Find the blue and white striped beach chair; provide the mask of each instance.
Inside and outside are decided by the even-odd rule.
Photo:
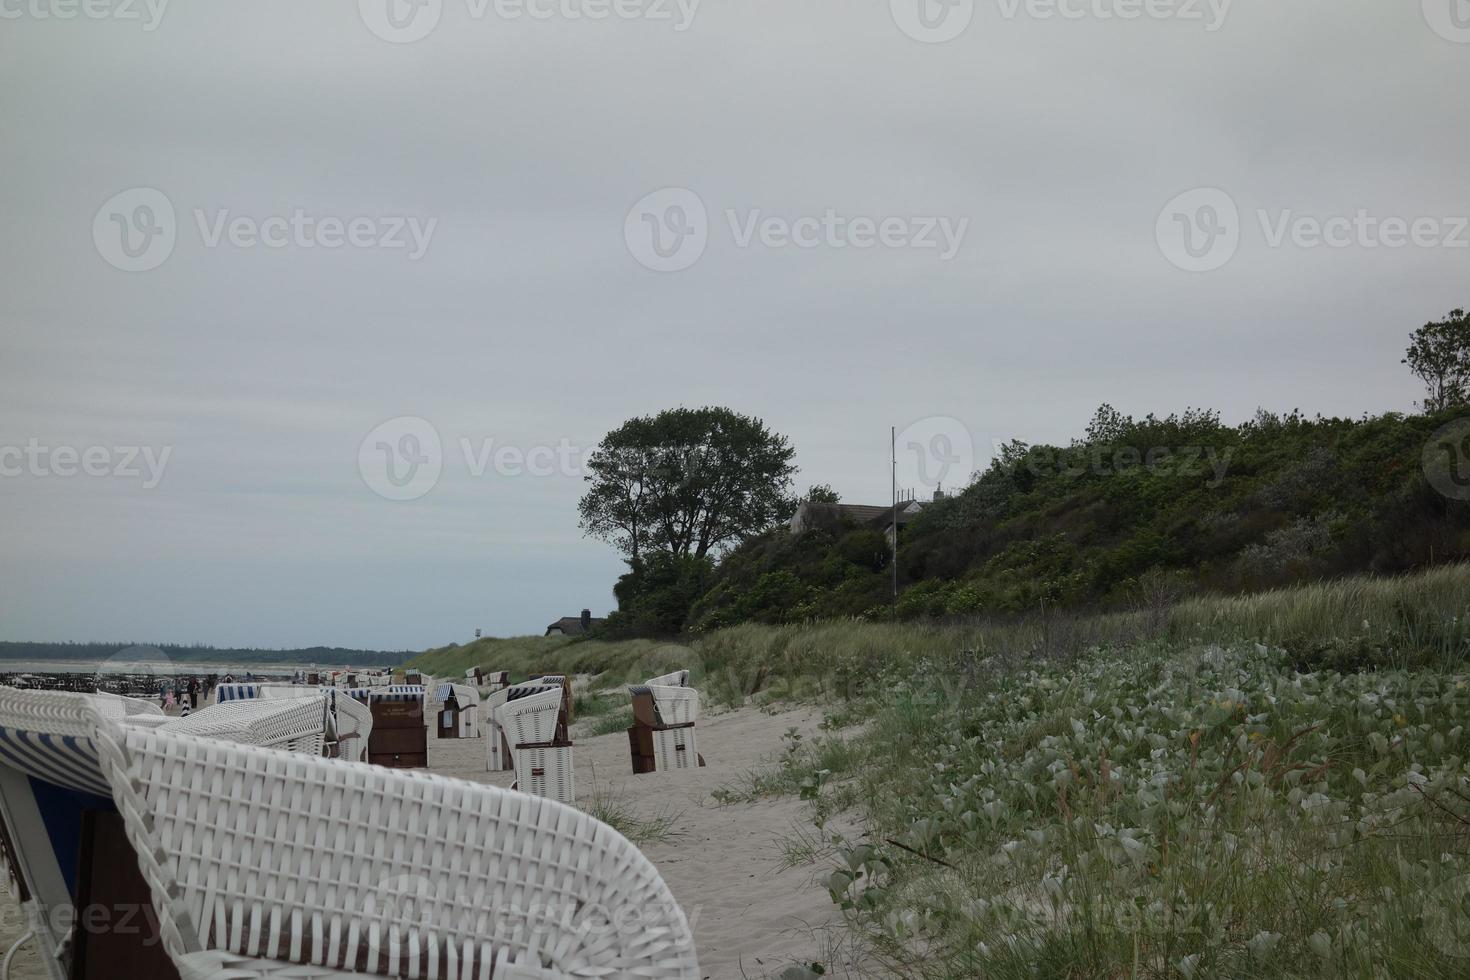
[[[26,691],[0,687],[0,817],[16,891],[21,898],[31,932],[40,947],[42,960],[53,980],[66,980],[76,948],[76,901],[86,884],[80,858],[94,822],[117,814],[96,739],[99,718],[126,730],[167,730],[186,738],[213,738],[320,753],[323,735],[322,706],[305,701],[297,703],[237,702],[204,709],[186,718],[168,718],[149,703],[115,696]]]

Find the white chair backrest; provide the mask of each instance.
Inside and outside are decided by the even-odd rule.
[[[660,686],[671,687],[687,687],[689,683],[689,670],[682,669],[647,680],[644,685],[652,687]]]
[[[99,691],[93,697],[97,699],[99,710],[109,713],[109,716],[124,717],[149,716],[165,716],[164,711],[159,705],[151,701]],[[111,715],[115,710],[118,715]]]
[[[366,688],[354,689],[285,685],[264,685],[258,690],[261,700],[284,699],[307,699],[323,696],[327,697],[335,729],[333,734],[338,741],[338,757],[350,761],[365,761],[368,742],[372,728],[371,710],[357,698],[358,694],[365,700],[369,692]]]
[[[557,685],[547,687],[542,691],[510,700],[496,709],[496,717],[512,747],[521,744],[545,743],[554,740],[562,702],[562,688]]]
[[[177,720],[165,729],[179,734],[218,739],[317,755],[321,755],[327,731],[329,706],[327,696],[313,691],[309,696],[226,702]]]
[[[427,775],[185,739],[166,731],[112,727],[104,737],[104,763],[162,923],[165,947],[187,977],[337,977],[336,971],[408,978],[495,976],[541,978],[637,977],[646,980],[696,980],[701,976],[688,923],[652,863],[612,828],[569,806],[508,790]]]
[[[700,697],[698,691],[687,687],[655,686],[648,685],[648,690],[652,693],[660,718],[665,725],[678,725],[696,722],[700,715]]]

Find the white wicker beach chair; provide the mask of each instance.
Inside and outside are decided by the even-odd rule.
[[[643,685],[630,687],[636,723],[628,730],[634,773],[703,767],[704,761],[699,753],[695,724],[700,716],[701,702],[698,691],[688,687],[688,670],[682,670],[651,679]]]
[[[258,692],[259,699],[265,700],[326,698],[329,724],[326,733],[327,744],[336,743],[337,757],[354,762],[365,761],[372,728],[372,716],[367,704],[368,688],[350,689],[288,685],[261,685]]]
[[[338,757],[351,762],[365,762],[373,724],[372,714],[365,697],[360,698],[347,691],[343,691],[334,699],[333,706],[336,713],[338,748]],[[366,688],[361,691],[366,696]]]
[[[508,739],[498,717],[498,711],[508,700],[510,688],[503,688],[488,695],[481,703],[481,716],[487,752],[487,771],[495,772],[511,770],[514,766]]]
[[[440,685],[436,692],[436,699],[439,704],[440,719],[439,728],[442,736],[444,723],[442,716],[452,697],[457,713],[454,737],[461,738],[478,738],[480,734],[479,714],[480,698],[478,690],[470,685],[446,683]]]
[[[318,693],[315,698],[226,702],[201,710],[164,727],[178,734],[204,738],[220,739],[321,756],[329,722],[327,698]]]
[[[152,701],[99,691],[93,696],[99,700],[99,709],[107,713],[111,717],[131,718],[136,717],[167,717],[161,707]]]
[[[0,745],[25,752],[46,779],[79,780],[78,792],[96,791],[98,770],[109,795],[90,798],[115,806],[156,911],[162,946],[183,980],[341,980],[368,975],[414,980],[589,980],[609,978],[696,980],[700,975],[688,923],[656,870],[637,849],[605,824],[553,801],[456,780],[338,762],[133,726],[106,717],[84,696],[60,695],[66,702],[41,703],[24,722],[70,733],[41,738],[26,729],[3,728]],[[52,976],[62,980],[64,957],[57,956]]]
[[[570,805],[574,799],[572,746],[565,733],[563,709],[563,692],[560,685],[523,685],[512,688],[506,703],[496,710],[496,719],[509,745],[516,774],[515,788],[525,793],[549,797]]]

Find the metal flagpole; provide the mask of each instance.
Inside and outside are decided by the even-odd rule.
[[[895,614],[898,596],[898,577],[897,560],[898,542],[897,505],[898,501],[896,453],[896,427],[891,427],[891,449],[892,519],[891,529],[892,537],[892,600]]]

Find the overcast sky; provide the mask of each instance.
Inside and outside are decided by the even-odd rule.
[[[143,0],[0,0],[0,556],[0,638],[419,648],[486,634],[531,633],[586,606],[606,614],[621,561],[576,528],[580,454],[625,418],[677,405],[721,404],[761,417],[795,444],[801,484],[832,483],[850,503],[887,501],[889,425],[987,457],[995,439],[1066,442],[1104,401],[1135,415],[1209,405],[1234,423],[1261,406],[1342,415],[1411,410],[1420,390],[1399,362],[1411,329],[1470,301],[1467,175],[1470,4],[1325,0],[1157,0],[967,1],[907,0],[684,0],[490,0],[263,0],[147,6]],[[1321,245],[1301,217],[1339,220]]]

